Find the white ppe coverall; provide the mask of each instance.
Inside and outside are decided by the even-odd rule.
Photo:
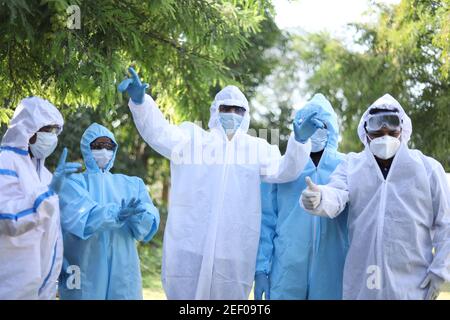
[[[41,128],[48,125],[54,125],[63,126],[63,119],[60,113],[49,101],[36,97],[31,97],[22,100],[17,108],[1,143],[0,151],[0,299],[56,299],[57,279],[61,269],[63,248],[62,243],[58,196],[48,188],[53,175],[44,167],[44,160],[38,160],[31,158],[28,151],[29,139]]]
[[[420,288],[422,282],[430,272],[443,280],[450,281],[450,190],[446,175],[440,163],[417,150],[409,149],[407,145],[412,132],[411,121],[401,106],[394,98],[387,94],[376,101],[362,116],[358,129],[358,134],[366,149],[359,153],[350,153],[336,169],[327,185],[319,186],[322,198],[320,204],[312,213],[333,218],[340,214],[348,205],[348,224],[350,245],[344,268],[343,299],[425,299],[428,288]],[[402,121],[401,144],[394,158],[387,176],[385,180],[374,156],[369,148],[364,127],[365,120],[373,108],[392,110],[396,108]]]
[[[270,145],[267,141],[247,134],[250,119],[248,101],[242,92],[236,86],[227,86],[217,94],[210,110],[209,132],[190,122],[183,123],[179,126],[169,124],[151,97],[146,95],[143,104],[137,105],[130,100],[129,104],[137,128],[141,135],[150,146],[171,161],[171,188],[168,219],[166,224],[163,247],[162,276],[163,285],[168,299],[247,299],[252,287],[260,232],[261,212],[260,185],[261,181],[276,183],[292,181],[298,177],[307,163],[310,151],[310,142],[303,144],[297,142],[292,134],[289,139],[286,154],[282,157],[277,146]],[[218,117],[220,105],[238,106],[245,108],[244,118],[239,128],[230,141],[227,137]]]

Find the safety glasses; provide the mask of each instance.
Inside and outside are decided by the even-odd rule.
[[[237,106],[221,105],[220,104],[219,111],[221,112],[228,113],[233,112],[239,115],[243,116],[245,113],[246,109],[242,107]]]
[[[92,142],[90,145],[91,149],[96,150],[106,149],[107,150],[114,150],[116,146],[114,143],[110,142],[105,142],[101,141],[103,142]]]
[[[400,131],[402,123],[400,118],[397,113],[389,112],[383,112],[375,114],[368,116],[365,123],[365,127],[368,132],[375,132],[380,130],[386,128],[391,131]]]

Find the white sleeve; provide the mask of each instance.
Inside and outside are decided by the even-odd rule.
[[[26,193],[21,183],[26,183],[26,177],[20,177],[20,174],[12,168],[6,168],[0,161],[0,235],[6,235],[12,237],[19,236],[35,228],[39,225],[43,223],[59,210],[57,201],[50,200],[57,195],[46,187],[42,186],[30,193]]]
[[[433,245],[435,252],[429,271],[433,273],[446,281],[450,281],[450,189],[445,172],[441,164],[435,163],[430,179],[431,189],[432,193],[433,211],[434,219],[432,228],[433,232]]]
[[[301,206],[307,211],[315,215],[332,218],[336,217],[344,210],[349,199],[349,195],[347,181],[347,161],[345,158],[337,167],[330,177],[330,182],[326,185],[318,185],[321,191],[321,201],[318,207],[312,210],[304,208],[302,202],[301,195],[299,201]]]
[[[284,183],[292,181],[298,178],[301,173],[304,169],[309,160],[309,156],[311,151],[311,143],[309,139],[305,144],[303,144],[296,141],[292,132],[288,142],[288,143],[285,155],[281,156],[280,152],[277,146],[270,145],[266,142],[268,149],[267,153],[263,153],[263,159],[261,159],[261,170],[260,172],[262,181],[268,183]]]
[[[185,143],[190,139],[189,135],[180,128],[178,126],[170,124],[159,109],[151,96],[146,94],[143,103],[139,105],[135,104],[130,98],[129,105],[136,126],[138,131],[144,140],[156,151],[165,157],[171,160],[172,151],[178,146]]]

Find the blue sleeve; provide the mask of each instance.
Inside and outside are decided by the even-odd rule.
[[[112,203],[105,205],[100,205],[93,200],[81,181],[78,181],[80,175],[72,175],[64,184],[59,195],[61,214],[61,223],[63,231],[72,233],[82,239],[87,239],[97,232],[103,231],[108,229],[119,228],[123,226],[123,222],[118,222],[118,213],[120,209],[119,205]]]
[[[274,246],[273,242],[276,232],[276,228],[278,215],[277,196],[277,184],[271,184],[261,183],[262,218],[259,247],[258,249],[256,267],[256,272],[263,272],[266,274],[270,274]]]
[[[138,196],[142,204],[146,210],[145,212],[133,216],[127,219],[127,225],[134,238],[139,241],[147,242],[151,240],[156,233],[159,227],[160,220],[159,211],[154,205],[149,195],[144,183],[140,178],[137,181],[138,184],[139,194]]]

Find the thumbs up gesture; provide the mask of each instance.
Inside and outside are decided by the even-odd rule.
[[[306,177],[305,180],[307,187],[302,193],[301,198],[301,200],[305,209],[312,210],[316,208],[320,205],[321,199],[321,191],[319,187],[315,184],[312,181],[310,177]]]

